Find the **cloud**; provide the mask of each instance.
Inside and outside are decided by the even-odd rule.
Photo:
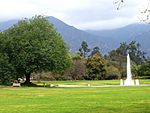
[[[140,21],[138,18],[138,16],[140,12],[139,10],[142,5],[147,3],[146,0],[125,0],[124,5],[123,3],[120,10],[117,10],[117,7],[114,3],[113,5],[114,0],[93,0],[93,4],[92,4],[85,8],[81,10],[76,10],[73,12],[72,10],[69,14],[68,12],[68,19],[66,19],[70,24],[74,23],[74,26],[75,24],[77,28],[86,29],[109,29],[121,27],[129,24],[141,22]]]
[[[125,1],[122,7],[119,11],[116,10],[117,6],[113,4],[115,0],[0,0],[0,21],[3,21],[18,18],[27,17],[31,17],[35,15],[42,15],[53,16],[60,19],[65,22],[81,29],[98,29],[98,27],[102,25],[106,28],[113,28],[114,24],[119,27],[120,26],[125,25],[129,23],[135,22],[139,22],[134,18],[138,15],[139,11],[139,7],[143,4],[145,4],[147,0],[125,0]]]
[[[51,15],[61,15],[59,16],[65,15],[66,11],[71,10],[80,9],[82,5],[83,3],[84,4],[85,0],[83,0],[84,2],[82,3],[80,0],[0,0],[0,15],[3,15],[0,18],[1,19],[6,18],[17,17],[21,17],[32,16],[36,14]]]
[[[93,30],[108,29],[112,29],[125,26],[136,22],[138,21],[137,17],[127,18],[123,18],[117,17],[119,18],[116,18],[108,20],[103,20],[91,22],[89,22],[77,25],[76,27],[79,28],[88,30],[93,29]]]
[[[130,7],[125,7],[122,9],[118,11],[113,3],[113,0],[109,0],[109,1],[107,0],[102,2],[101,0],[93,0],[93,5],[92,2],[90,6],[79,10],[69,11],[68,12],[68,17],[72,18],[72,20],[80,22],[85,21],[83,22],[91,21],[104,20],[108,20],[116,18],[116,16],[119,17],[117,16],[124,17],[129,17],[134,15],[136,11],[136,8],[131,7],[129,8]]]

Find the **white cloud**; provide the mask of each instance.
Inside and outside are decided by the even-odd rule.
[[[8,20],[16,18],[29,17],[36,15],[44,15],[53,16],[60,19],[65,22],[76,27],[81,28],[87,29],[92,28],[90,29],[95,29],[102,28],[98,26],[105,26],[105,28],[113,28],[115,25],[119,27],[120,26],[125,25],[131,23],[138,22],[136,18],[139,12],[140,7],[147,3],[146,0],[125,0],[125,1],[122,8],[118,11],[116,10],[116,6],[112,3],[117,0],[0,0],[0,21]]]
[[[97,30],[102,29],[110,29],[122,27],[126,25],[128,25],[134,23],[138,21],[138,18],[137,17],[127,18],[123,18],[117,17],[119,18],[115,18],[110,20],[103,20],[91,22],[81,24],[76,27],[78,28],[90,30],[89,29]]]

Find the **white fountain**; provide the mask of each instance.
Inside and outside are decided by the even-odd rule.
[[[130,63],[130,57],[128,53],[127,58],[127,78],[124,82],[124,86],[134,86],[134,80],[132,78],[131,68]]]

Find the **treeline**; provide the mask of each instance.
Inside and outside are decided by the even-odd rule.
[[[132,72],[134,78],[149,78],[150,76],[150,59],[145,57],[146,53],[141,50],[141,48],[140,44],[135,41],[129,42],[131,43],[125,43],[127,42],[120,43],[120,46],[116,49],[111,51],[106,55],[103,56],[100,51],[100,49],[98,46],[94,47],[91,51],[89,48],[87,42],[83,41],[81,44],[81,47],[80,47],[78,52],[72,56],[73,63],[71,67],[64,72],[60,74],[53,73],[47,72],[49,73],[40,73],[40,76],[35,74],[33,75],[34,79],[39,80],[99,80],[108,79],[106,80],[115,79],[125,79],[127,74],[126,71],[127,54],[129,53],[131,58]]]
[[[19,78],[25,78],[24,85],[31,85],[31,77],[36,80],[91,80],[114,79],[126,78],[126,59],[127,53],[129,53],[132,61],[132,69],[134,77],[145,76],[150,76],[150,59],[145,57],[145,53],[141,51],[140,46],[141,45],[134,41],[128,44],[124,42],[120,44],[120,46],[115,50],[110,51],[107,55],[102,55],[99,47],[94,47],[91,51],[87,43],[88,42],[83,41],[77,53],[73,55],[69,52],[69,48],[65,42],[60,34],[56,32],[56,30],[53,25],[49,23],[49,22],[45,17],[41,16],[36,16],[29,19],[24,19],[19,22],[8,29],[4,31],[0,32],[0,84],[10,84]]]

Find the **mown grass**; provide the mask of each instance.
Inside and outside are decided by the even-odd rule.
[[[150,113],[150,87],[145,87],[139,86],[141,87],[118,87],[96,88],[38,88],[22,87],[18,88],[8,87],[1,87],[0,90],[0,113]]]
[[[33,82],[36,84],[40,84],[38,85],[42,84],[41,85],[44,83],[49,84],[58,84],[73,85],[85,85],[89,84],[94,86],[101,85],[119,85],[120,84],[120,80],[92,80],[94,81],[90,80],[89,81],[87,80],[71,80],[73,81],[69,80],[67,81],[47,81]],[[150,79],[141,79],[139,80],[140,84],[150,84]]]

